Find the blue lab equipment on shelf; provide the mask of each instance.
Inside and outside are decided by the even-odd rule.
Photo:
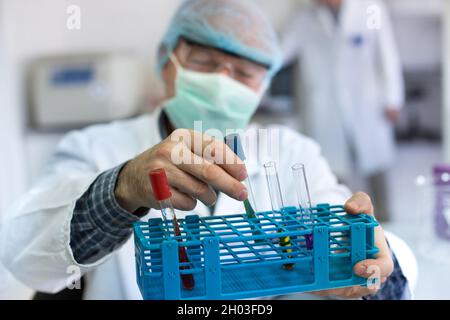
[[[372,258],[378,251],[374,242],[374,228],[379,225],[371,215],[348,215],[342,206],[332,206],[324,204],[312,209],[314,224],[305,224],[299,211],[296,207],[283,208],[283,212],[261,212],[256,214],[256,218],[248,219],[245,214],[224,216],[201,217],[192,215],[180,220],[181,236],[176,237],[166,231],[174,228],[170,221],[167,227],[161,219],[151,219],[147,222],[138,222],[134,224],[135,251],[137,280],[143,298],[149,300],[209,299],[208,300],[253,298],[293,293],[314,291],[366,284],[366,280],[355,275],[352,270],[354,265],[359,261]],[[195,279],[195,289],[185,291],[180,283],[182,274],[192,274]],[[185,246],[189,257],[189,269],[178,261],[178,246]],[[289,236],[292,244],[288,253],[279,243],[279,237]],[[308,234],[313,234],[314,246],[311,251],[306,247],[305,238]],[[282,265],[288,263],[295,263],[293,270],[283,270]],[[260,230],[258,234],[253,233],[254,228]]]

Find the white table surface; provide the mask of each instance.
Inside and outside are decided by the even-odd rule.
[[[416,256],[419,270],[417,285],[414,292],[414,299],[450,299],[450,241],[443,240],[436,237],[430,232],[427,236],[423,231],[423,227],[415,226],[409,226],[404,223],[384,223],[383,228],[395,234],[403,239],[410,247]]]

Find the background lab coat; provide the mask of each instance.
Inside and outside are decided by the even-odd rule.
[[[369,175],[384,170],[392,163],[394,154],[394,135],[392,126],[386,118],[384,112],[386,106],[401,107],[404,102],[404,86],[401,68],[390,22],[385,6],[381,1],[351,0],[343,0],[338,26],[329,8],[317,4],[313,4],[300,11],[286,29],[283,36],[283,47],[287,63],[299,56],[302,89],[300,93],[304,110],[302,116],[305,133],[315,139],[323,149],[324,156],[329,159],[333,170],[338,176],[347,177],[353,168],[351,157],[350,146],[354,144],[357,168],[362,174]],[[381,19],[380,30],[373,30],[368,27],[378,13]]]
[[[69,134],[58,146],[58,157],[54,158],[42,180],[33,188],[11,212],[1,231],[0,247],[1,259],[17,278],[34,289],[47,292],[57,292],[65,288],[67,283],[71,283],[72,266],[79,266],[87,276],[87,286],[85,290],[85,299],[142,299],[135,278],[134,250],[132,238],[119,249],[93,264],[80,265],[75,261],[69,244],[70,234],[70,223],[76,201],[88,188],[100,173],[116,166],[132,158],[161,141],[157,120],[161,112],[158,111],[132,120],[122,121],[107,125],[100,125]],[[317,203],[325,203],[341,204],[351,195],[346,188],[337,184],[336,180],[316,143],[288,129],[280,127],[271,127],[279,130],[280,147],[279,162],[280,178],[287,196],[286,205],[295,204],[290,168],[295,162],[302,162],[306,165],[313,200]],[[266,189],[264,172],[261,166],[251,165],[248,169],[254,186],[259,210],[270,210],[270,203]],[[222,194],[218,200],[214,214],[232,214],[245,212],[243,204]],[[209,215],[209,209],[200,203],[193,212],[202,216]],[[255,153],[248,153],[248,163],[256,164]],[[159,211],[151,210],[150,217],[160,216]],[[256,128],[252,127],[247,134],[254,133]],[[183,217],[186,213],[178,212],[179,217]],[[267,157],[263,161],[271,159]]]

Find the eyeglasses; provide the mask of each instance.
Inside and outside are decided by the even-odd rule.
[[[193,43],[183,39],[180,44],[181,46],[181,61],[185,67],[193,71],[209,73],[220,72],[226,70],[232,78],[252,88],[259,88],[263,82],[267,74],[268,68],[262,65],[244,58],[227,53],[217,49]]]

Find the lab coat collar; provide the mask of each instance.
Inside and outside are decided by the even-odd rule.
[[[323,5],[317,4],[316,7],[317,18],[323,26],[326,32],[327,36],[331,37],[330,38],[334,37],[336,31],[339,27],[339,23],[337,25],[332,14],[329,9],[325,8]],[[339,14],[339,20],[341,23],[341,19],[342,9],[341,7],[341,11]]]
[[[163,107],[161,106],[160,106],[156,108],[154,112],[154,116],[156,120],[156,125],[159,139],[157,140],[161,141],[167,138],[168,135],[167,130],[165,126],[164,119]]]
[[[316,10],[317,16],[320,22],[323,26],[325,30],[327,35],[331,38],[335,38],[339,34],[344,33],[344,31],[347,27],[349,19],[349,13],[352,5],[351,0],[343,0],[339,12],[339,17],[338,19],[339,23],[336,23],[334,18],[330,10],[323,5],[316,4]]]

